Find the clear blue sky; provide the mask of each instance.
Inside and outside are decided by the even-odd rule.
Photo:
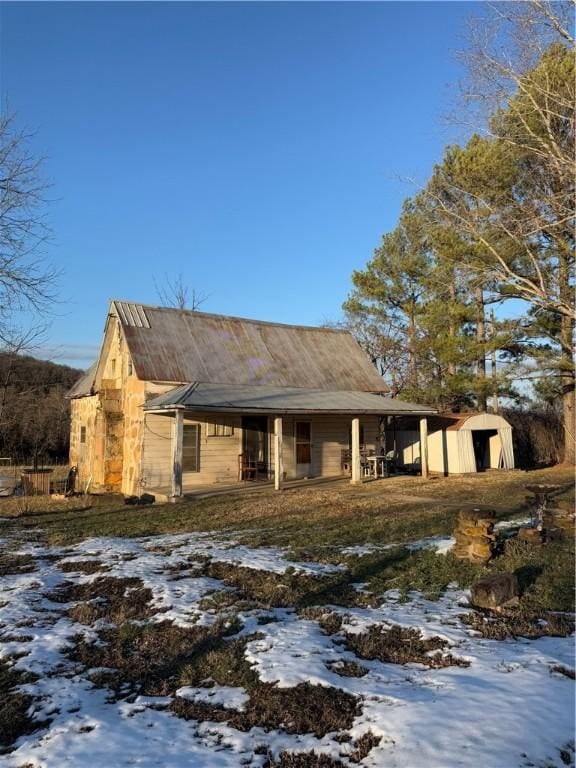
[[[482,8],[467,2],[302,3],[58,3],[3,3],[0,8],[0,90],[3,101],[19,115],[20,123],[35,129],[34,150],[47,156],[46,171],[53,184],[50,217],[55,233],[49,256],[63,271],[60,306],[48,342],[59,347],[59,359],[85,367],[96,354],[110,297],[158,304],[153,279],[182,272],[188,285],[211,295],[202,310],[286,322],[316,324],[337,319],[350,286],[350,273],[367,262],[382,233],[394,226],[403,198],[411,192],[398,176],[425,178],[450,137],[442,121],[460,72],[452,54],[461,46],[467,17]]]

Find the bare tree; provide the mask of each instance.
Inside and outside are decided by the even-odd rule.
[[[209,294],[195,289],[190,289],[184,280],[182,273],[178,273],[175,278],[172,279],[165,275],[163,284],[159,284],[155,277],[153,280],[157,295],[163,306],[171,307],[196,311],[209,299]]]
[[[51,234],[45,218],[46,193],[48,186],[42,175],[42,159],[35,157],[29,148],[31,135],[16,127],[14,115],[2,114],[0,118],[0,328],[5,338],[14,326],[15,316],[19,313],[30,310],[45,313],[54,300],[57,271],[48,262],[43,249]]]

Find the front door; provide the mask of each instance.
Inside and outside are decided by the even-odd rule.
[[[311,473],[311,421],[297,421],[295,424],[295,448],[296,456],[295,460],[296,466],[296,476],[299,478],[309,477]]]
[[[268,472],[268,421],[267,417],[253,416],[246,416],[242,418],[242,451],[251,461],[255,461],[257,465],[258,474],[267,476]]]

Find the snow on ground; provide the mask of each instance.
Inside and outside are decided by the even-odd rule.
[[[140,697],[112,700],[107,689],[95,687],[64,655],[78,632],[93,640],[97,632],[65,617],[67,605],[53,603],[44,595],[68,580],[80,584],[102,576],[137,577],[153,591],[153,605],[165,610],[149,620],[170,620],[182,626],[214,622],[216,614],[200,609],[200,599],[224,584],[201,575],[199,557],[281,573],[289,569],[319,576],[334,571],[334,566],[290,561],[276,548],[251,549],[209,534],[183,534],[132,539],[95,538],[63,549],[27,544],[20,551],[36,557],[36,570],[0,578],[0,633],[12,638],[0,643],[0,657],[18,656],[14,667],[41,675],[38,680],[20,687],[35,697],[34,716],[39,721],[50,719],[52,724],[18,740],[14,752],[0,756],[0,767],[17,768],[26,764],[38,768],[118,767],[211,768],[264,765],[265,756],[253,752],[260,745],[269,745],[276,755],[283,749],[325,752],[347,763],[345,756],[350,747],[336,742],[332,733],[322,738],[254,728],[244,733],[222,723],[185,721],[167,711],[170,697]],[[336,687],[362,698],[362,710],[349,733],[355,739],[370,730],[383,738],[361,765],[388,768],[550,768],[563,765],[559,751],[573,736],[574,709],[573,682],[552,667],[574,665],[574,638],[543,638],[533,641],[493,641],[480,638],[458,619],[470,610],[465,592],[453,589],[433,603],[414,593],[410,602],[399,602],[397,593],[387,592],[378,608],[331,608],[343,615],[345,632],[362,632],[375,623],[419,628],[425,636],[437,635],[449,641],[452,654],[469,661],[471,666],[430,669],[419,664],[398,665],[361,660],[368,673],[360,678],[337,676],[333,663],[358,659],[343,647],[341,635],[326,635],[315,620],[301,619],[291,608],[240,613],[245,635],[257,630],[261,636],[248,642],[246,654],[262,680],[286,687],[305,682]],[[177,692],[185,698],[241,711],[248,699],[244,689],[225,686],[194,688],[186,686]],[[95,558],[110,569],[99,573],[62,572],[57,566],[56,558],[67,563]],[[442,552],[449,543],[446,538],[434,537],[410,544],[414,550],[429,545]],[[259,626],[258,614],[275,619]]]

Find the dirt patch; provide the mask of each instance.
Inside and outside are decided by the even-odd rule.
[[[486,638],[497,640],[513,639],[519,637],[533,639],[545,636],[564,637],[568,636],[574,632],[575,626],[574,617],[561,613],[544,612],[530,613],[520,610],[501,614],[486,610],[477,610],[461,617],[463,622]]]
[[[396,664],[419,663],[432,668],[438,668],[452,666],[469,666],[469,662],[444,651],[450,646],[447,641],[439,637],[424,638],[419,630],[397,626],[387,627],[380,625],[372,625],[366,632],[357,634],[345,633],[345,644],[347,649],[353,652],[362,659],[373,660]]]
[[[143,620],[157,612],[151,608],[149,604],[153,596],[151,590],[143,587],[143,582],[138,578],[126,578],[100,577],[90,582],[79,584],[66,582],[47,596],[51,601],[61,603],[78,602],[66,612],[71,619],[83,624],[90,625],[98,619],[103,618],[117,625],[130,620]]]
[[[101,572],[109,570],[110,566],[96,560],[85,560],[83,561],[76,561],[64,562],[57,565],[59,569],[64,572],[77,572],[89,575],[97,572]]]
[[[238,622],[218,622],[211,626],[178,627],[168,622],[155,624],[139,625],[128,623],[98,633],[102,644],[87,643],[82,637],[77,637],[75,646],[70,654],[71,658],[89,668],[96,667],[112,668],[116,671],[101,680],[115,690],[127,683],[133,691],[146,695],[159,696],[172,695],[177,688],[204,676],[210,677],[216,666],[215,660],[210,661],[210,652],[217,652],[225,637],[240,630]],[[227,674],[230,680],[234,672],[223,664],[221,675]],[[198,658],[207,659],[203,668]],[[227,661],[233,661],[238,656],[232,655]]]
[[[329,576],[319,576],[300,573],[289,570],[282,574],[275,573],[227,563],[215,562],[207,562],[203,569],[205,575],[223,581],[226,585],[235,587],[239,599],[246,600],[267,608],[278,607],[302,607],[327,603],[342,605],[356,605],[359,595],[349,583],[349,574],[344,572]]]
[[[35,570],[36,566],[35,560],[32,556],[27,554],[21,555],[4,554],[0,556],[0,576],[13,575],[31,572]]]
[[[9,750],[10,746],[20,737],[43,727],[46,723],[33,722],[28,711],[34,700],[32,696],[20,692],[15,688],[19,685],[33,681],[35,677],[30,674],[26,674],[16,671],[5,660],[0,660],[0,754]]]
[[[314,734],[320,738],[329,732],[351,728],[354,718],[361,713],[361,705],[358,698],[339,689],[303,683],[291,688],[280,688],[271,683],[258,683],[250,690],[250,697],[243,711],[239,712],[209,705],[203,702],[195,702],[176,697],[171,708],[179,717],[201,721],[208,720],[223,722],[241,731],[247,731],[254,727],[258,727],[268,730],[280,730],[292,734]]]

